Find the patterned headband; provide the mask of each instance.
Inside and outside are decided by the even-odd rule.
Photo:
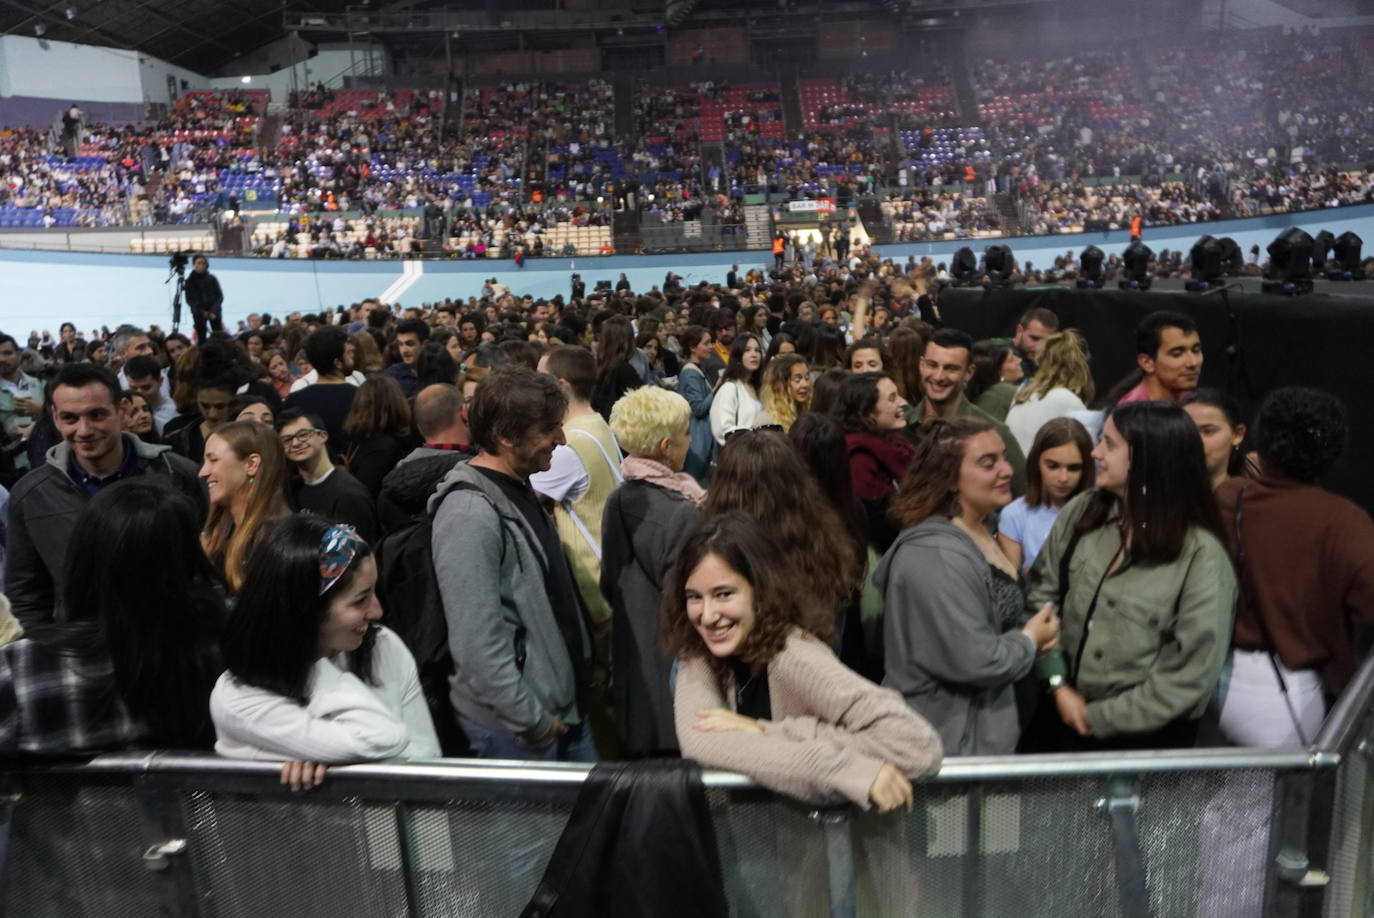
[[[327,592],[344,576],[361,549],[366,547],[366,543],[359,535],[353,526],[338,524],[330,527],[325,533],[321,540],[319,567],[321,584],[319,592],[321,596]]]

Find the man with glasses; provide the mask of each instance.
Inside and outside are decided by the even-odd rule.
[[[334,465],[326,448],[327,434],[321,421],[317,416],[288,409],[278,419],[277,428],[287,459],[299,473],[290,480],[289,488],[293,505],[300,511],[313,513],[333,522],[351,524],[365,540],[373,543],[379,535],[375,506],[366,486],[344,469]]]

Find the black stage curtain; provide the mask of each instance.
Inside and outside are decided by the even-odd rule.
[[[1077,328],[1090,345],[1096,387],[1100,396],[1136,366],[1133,328],[1147,313],[1171,309],[1192,316],[1199,326],[1205,357],[1201,385],[1225,390],[1238,400],[1248,421],[1266,394],[1275,388],[1296,384],[1322,389],[1340,397],[1348,410],[1352,429],[1348,446],[1325,485],[1374,513],[1374,476],[1368,475],[1368,458],[1374,455],[1374,412],[1362,405],[1374,390],[1374,366],[1367,351],[1374,345],[1374,297],[1311,295],[1297,298],[1232,291],[1205,293],[1057,289],[948,289],[941,294],[940,307],[945,325],[963,330],[978,339],[1013,335],[1018,318],[1031,308],[1044,307],[1059,315],[1061,328]]]

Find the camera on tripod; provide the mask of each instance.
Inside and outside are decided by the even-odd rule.
[[[189,262],[189,257],[183,252],[177,251],[170,256],[168,262],[169,270],[178,274],[184,274],[185,269]]]

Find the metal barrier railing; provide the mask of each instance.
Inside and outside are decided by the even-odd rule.
[[[914,812],[889,816],[811,807],[767,792],[738,775],[709,772],[704,777],[732,914],[754,918],[1052,915],[1056,918],[1374,915],[1370,878],[1374,809],[1374,774],[1367,759],[1374,739],[1374,664],[1368,661],[1330,716],[1312,750],[1227,749],[950,759],[937,777],[919,785]],[[588,771],[588,766],[451,760],[335,767],[316,791],[293,795],[280,786],[278,764],[153,752],[102,756],[85,765],[30,767],[1,775],[0,846],[8,849],[0,900],[5,914],[33,918],[76,915],[293,916],[516,916],[534,891]]]

